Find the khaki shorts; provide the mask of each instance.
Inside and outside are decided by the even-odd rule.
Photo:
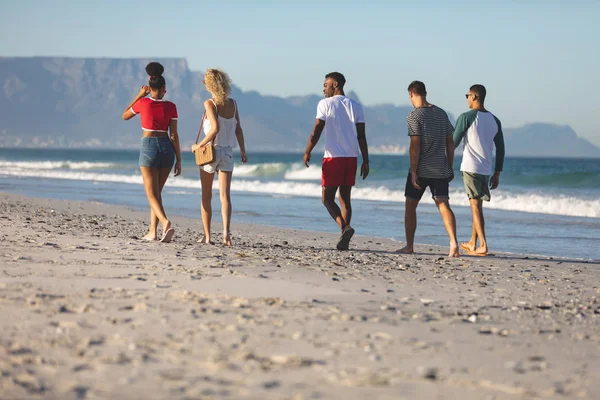
[[[489,180],[490,176],[467,172],[462,171],[462,174],[465,188],[469,199],[480,199],[486,201],[490,201],[491,197],[489,186]]]
[[[215,173],[216,171],[231,172],[233,171],[234,164],[233,161],[233,151],[231,147],[214,146],[215,154],[215,159],[212,163],[204,165],[199,168],[203,169],[206,173]]]

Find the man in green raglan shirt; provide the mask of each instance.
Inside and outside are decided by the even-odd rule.
[[[505,148],[500,120],[484,108],[486,90],[483,85],[478,84],[471,86],[466,97],[470,111],[461,114],[457,120],[453,136],[455,148],[464,140],[464,147],[461,170],[472,213],[472,235],[469,242],[461,243],[460,247],[470,255],[481,256],[486,256],[488,252],[488,247],[485,235],[482,201],[490,201],[491,196],[489,188],[494,189],[498,187],[500,174],[503,167]],[[490,180],[494,146],[496,150],[496,156],[494,172]],[[479,239],[479,246],[476,245]]]

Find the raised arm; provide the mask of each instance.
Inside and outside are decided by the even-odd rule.
[[[311,157],[311,153],[314,148],[318,142],[325,126],[325,121],[320,119],[316,119],[315,125],[311,134],[308,141],[304,156],[304,164],[307,168]]]
[[[132,109],[133,106],[137,101],[146,96],[150,93],[150,87],[148,86],[142,86],[139,92],[129,105],[126,107],[122,115],[123,120],[128,120],[134,117],[136,114]]]
[[[236,120],[236,128],[235,132],[239,147],[240,147],[241,162],[244,164],[248,161],[246,153],[244,136],[243,133],[243,128],[242,130],[239,114],[239,110],[237,106],[236,107],[236,112],[235,116]]]

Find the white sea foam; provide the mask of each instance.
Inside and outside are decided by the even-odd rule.
[[[498,189],[493,192],[493,201],[485,204],[486,208],[536,213],[573,216],[600,218],[600,199],[544,193],[537,191],[521,192],[505,191]],[[129,175],[101,173],[60,169],[52,169],[48,170],[17,166],[13,163],[10,168],[5,167],[0,170],[0,175],[9,176],[88,181],[97,183],[104,182],[110,182],[142,185],[142,179],[139,174]],[[321,197],[321,185],[316,182],[300,182],[289,180],[262,182],[258,180],[233,179],[232,186],[232,192],[262,193],[280,197],[297,196],[316,197]],[[373,187],[359,187],[353,188],[353,199],[394,202],[404,202],[404,190],[394,190],[385,186]],[[182,177],[173,177],[168,180],[166,185],[170,188],[190,188],[197,189],[201,188],[199,179],[194,179]],[[468,201],[463,190],[452,190],[450,194],[452,205],[469,206]],[[422,200],[425,203],[434,204],[427,191]]]
[[[116,164],[100,162],[76,162],[67,160],[65,161],[10,161],[0,160],[0,168],[18,168],[22,169],[45,170],[70,169],[71,170],[83,170],[109,168],[117,165]]]
[[[255,164],[235,165],[235,176],[254,177],[267,177],[282,176],[284,172],[288,166],[284,163],[265,163],[261,164]]]
[[[287,170],[284,176],[285,179],[292,180],[306,180],[321,181],[321,165],[310,164],[308,169],[302,164],[295,164],[290,166],[290,169]]]

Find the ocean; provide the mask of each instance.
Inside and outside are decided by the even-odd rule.
[[[492,201],[483,205],[490,251],[596,260],[600,259],[600,159],[534,158],[508,158],[505,162],[499,188],[492,192]],[[43,149],[14,149],[0,148],[0,191],[45,198],[92,201],[124,205],[143,210],[148,208],[137,163],[138,150]],[[233,232],[235,237],[235,222],[240,222],[327,232],[339,232],[320,200],[320,153],[314,152],[312,165],[306,169],[302,163],[302,154],[282,153],[255,153],[249,148],[249,164],[235,166],[232,188]],[[358,179],[353,192],[353,225],[358,235],[391,238],[402,242],[404,238],[404,187],[409,164],[408,156],[371,154],[370,159],[371,173],[365,181]],[[201,235],[199,173],[191,153],[185,152],[183,156],[183,172],[181,176],[169,179],[163,193],[167,215],[177,215],[198,219],[198,235]],[[448,245],[448,239],[439,214],[428,191],[418,208],[418,225],[415,243]],[[459,157],[455,160],[456,176],[450,187],[450,203],[456,215],[459,241],[468,241],[471,230],[471,215],[459,171],[460,161]],[[219,199],[215,192],[213,200],[213,231],[220,231]]]

